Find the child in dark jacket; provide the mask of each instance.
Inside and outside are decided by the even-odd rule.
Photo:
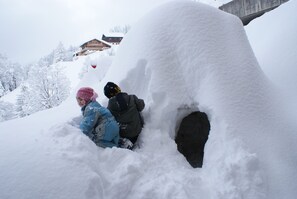
[[[107,147],[117,147],[119,140],[119,128],[118,124],[113,116],[107,108],[101,106],[96,100],[97,95],[92,88],[86,87],[78,89],[76,97],[78,104],[81,108],[83,116],[83,118],[80,124],[80,128],[84,134],[88,136],[92,140],[94,141],[96,145],[104,148]]]
[[[111,112],[117,121],[120,125],[120,137],[128,139],[134,144],[135,144],[144,124],[142,117],[139,113],[144,109],[145,105],[144,100],[140,99],[135,95],[130,95],[126,93],[122,92],[118,85],[112,82],[108,82],[104,88],[104,93],[107,98],[109,98],[108,107],[107,107]]]

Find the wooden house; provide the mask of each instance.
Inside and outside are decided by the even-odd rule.
[[[96,51],[103,51],[103,50],[111,48],[111,44],[110,44],[105,41],[100,40],[96,39],[92,39],[92,40],[86,42],[80,46],[81,50],[74,55],[79,56],[87,55]]]
[[[123,34],[119,33],[120,34],[114,34],[107,36],[106,37],[103,33],[102,37],[102,40],[105,41],[114,45],[119,45],[123,38]]]

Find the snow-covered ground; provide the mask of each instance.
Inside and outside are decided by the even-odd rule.
[[[297,194],[296,120],[295,113],[276,88],[259,66],[240,21],[235,17],[206,5],[192,2],[174,1],[154,10],[139,21],[124,38],[115,58],[103,57],[99,52],[64,64],[72,84],[71,96],[58,107],[33,114],[27,117],[0,123],[0,198],[49,198],[73,199],[112,198],[203,198],[224,199],[239,198],[264,199],[294,199]],[[135,94],[146,101],[144,116],[146,123],[140,138],[140,147],[134,151],[116,148],[108,149],[99,148],[77,129],[81,114],[75,99],[76,90],[83,85],[93,87],[99,95],[98,101],[104,106],[108,102],[103,93],[103,88],[107,81],[113,81],[119,84],[122,90]],[[174,139],[176,128],[183,117],[195,110],[206,112],[210,121],[211,129],[205,149],[203,169],[193,169],[181,154],[177,151]],[[87,71],[82,79],[77,78],[82,70]],[[89,65],[97,62],[95,70]],[[296,6],[295,1],[288,6]],[[278,18],[283,13],[278,10]]]

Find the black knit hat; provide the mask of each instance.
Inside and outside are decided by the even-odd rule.
[[[121,89],[116,84],[112,82],[109,82],[105,85],[104,89],[104,93],[107,98],[110,98],[121,92]]]

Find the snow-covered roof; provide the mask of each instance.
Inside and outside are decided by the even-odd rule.
[[[111,33],[103,34],[103,35],[107,37],[124,37],[124,33],[116,32],[109,32]]]
[[[95,40],[99,42],[103,43],[111,47],[111,44],[107,42],[100,39],[99,39],[96,38],[92,39],[82,44],[80,47],[84,46],[86,44],[91,41]]]

